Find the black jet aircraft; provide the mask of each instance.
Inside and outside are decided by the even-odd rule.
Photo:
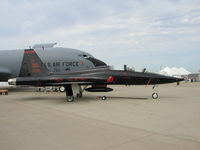
[[[56,73],[50,72],[42,61],[36,53],[34,49],[28,49],[24,51],[23,61],[20,72],[20,77],[9,79],[8,81],[10,85],[18,85],[39,86],[37,87],[44,86],[64,86],[66,93],[66,101],[70,102],[74,101],[74,97],[77,96],[82,97],[82,91],[81,86],[85,86],[84,90],[91,92],[109,92],[114,89],[108,87],[108,85],[152,85],[163,84],[169,83],[178,82],[182,81],[183,79],[172,77],[157,74],[153,73],[141,72],[137,72],[125,70],[112,70],[107,66],[101,67],[97,67],[86,70],[87,69],[77,71],[73,71],[65,73]],[[154,99],[158,98],[158,94],[155,92],[151,95]],[[107,98],[103,95],[102,99],[104,100]],[[78,88],[78,93],[77,91]]]

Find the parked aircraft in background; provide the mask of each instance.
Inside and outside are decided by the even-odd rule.
[[[61,48],[55,47],[53,46],[57,43],[52,43],[48,44],[38,44],[33,46],[34,49],[37,53],[50,72],[65,72],[74,71],[93,68],[99,66],[103,66],[107,65],[103,62],[95,58],[90,54],[83,51],[67,48]],[[24,50],[1,50],[0,53],[0,82],[6,82],[11,78],[19,77],[24,54]]]
[[[91,92],[109,92],[113,90],[106,85],[153,85],[169,83],[178,82],[182,81],[183,79],[165,76],[162,75],[144,72],[138,72],[123,70],[125,71],[115,70],[111,70],[106,64],[101,61],[94,58],[90,55],[85,53],[77,56],[80,57],[84,60],[88,60],[92,62],[93,66],[85,67],[80,68],[76,70],[71,70],[67,72],[53,72],[49,71],[45,64],[41,60],[34,49],[28,49],[24,51],[23,59],[19,73],[19,77],[7,80],[10,85],[18,85],[41,86],[64,86],[66,91],[66,98],[68,102],[74,101],[74,96],[82,97],[82,91],[81,86],[87,86],[84,90]],[[154,92],[151,96],[155,99],[158,98],[158,94]],[[104,95],[101,99],[107,99]],[[71,58],[73,62],[73,57],[71,57]]]

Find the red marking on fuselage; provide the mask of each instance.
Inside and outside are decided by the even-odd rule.
[[[32,50],[28,51],[24,51],[24,53],[28,54],[32,54],[36,52]]]
[[[32,68],[38,68],[39,66],[39,64],[38,63],[34,63],[33,65],[32,63]]]
[[[80,62],[81,65],[86,64],[84,62]]]
[[[109,76],[107,80],[107,83],[112,83],[114,80],[113,76]]]
[[[53,79],[58,83],[59,83],[65,79],[62,78],[58,78],[60,79]]]
[[[88,80],[85,78],[77,78],[77,80]]]
[[[69,81],[83,81],[87,80],[87,78],[70,78]]]
[[[39,69],[32,69],[33,74],[34,73],[38,73],[42,71]]]

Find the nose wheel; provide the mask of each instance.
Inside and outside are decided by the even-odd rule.
[[[153,89],[152,98],[154,99],[158,99],[158,93],[155,91],[157,91],[157,87],[159,86],[155,85],[154,85],[152,89]]]
[[[158,97],[158,93],[154,93],[156,92],[152,93],[152,97],[153,99],[157,99]]]
[[[102,100],[106,100],[108,98],[106,96],[102,96],[101,98]]]
[[[74,100],[74,96],[67,96],[66,98],[67,102],[73,102]]]

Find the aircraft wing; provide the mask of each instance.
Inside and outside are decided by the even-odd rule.
[[[9,84],[14,85],[23,85],[44,86],[49,86],[54,85],[56,86],[69,84],[90,85],[105,85],[109,84],[128,85],[151,85],[178,82],[183,80],[181,79],[176,78],[172,77],[169,77],[161,75],[149,73],[132,72],[128,71],[107,70],[92,70],[88,71],[76,72],[73,73],[56,75],[52,75],[40,77],[19,77],[15,79],[11,80],[9,80]]]
[[[59,86],[69,84],[75,84],[90,85],[94,83],[98,84],[99,83],[106,83],[108,78],[107,75],[103,75],[102,73],[104,72],[95,72],[91,71],[89,72],[85,72],[73,73],[66,75],[58,75],[39,77],[18,77],[14,79],[10,79],[9,82],[9,84],[14,85],[25,85],[42,86]]]

